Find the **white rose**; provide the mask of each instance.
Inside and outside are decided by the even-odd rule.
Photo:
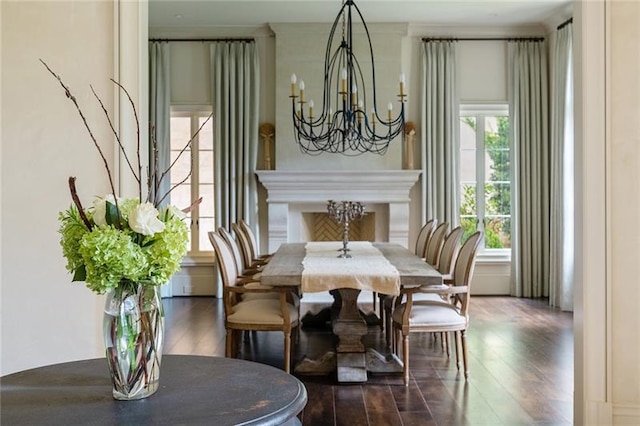
[[[143,235],[153,235],[156,233],[162,232],[165,228],[165,224],[158,219],[159,212],[153,205],[152,203],[145,203],[137,206],[133,212],[129,215],[129,224],[132,230]]]
[[[178,219],[182,220],[186,218],[187,216],[183,211],[172,205],[171,204],[168,208],[172,215],[177,217]]]
[[[115,205],[115,197],[111,194],[109,194],[103,198],[98,197],[94,200],[93,205],[93,217],[94,223],[98,226],[107,226],[106,215],[106,203],[107,201]]]

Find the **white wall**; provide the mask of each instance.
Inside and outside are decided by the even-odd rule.
[[[114,76],[114,7],[112,2],[23,2],[1,1],[2,110],[1,134],[2,142],[2,196],[1,345],[1,375],[31,367],[64,361],[101,356],[104,350],[101,331],[103,298],[94,294],[82,284],[71,283],[59,245],[57,213],[71,204],[67,182],[68,176],[76,176],[80,199],[88,204],[94,195],[107,193],[108,186],[102,163],[76,111],[57,82],[37,60],[42,57],[73,90],[112,167],[114,153],[112,137],[102,113],[89,88],[91,83],[109,110],[113,109],[114,90],[109,78]]]
[[[610,366],[612,375],[611,390],[614,424],[638,424],[640,420],[640,360],[640,317],[637,310],[640,294],[638,279],[640,275],[640,229],[637,225],[640,212],[640,11],[640,3],[632,1],[611,1],[609,13],[610,24],[608,28],[610,45],[608,98],[610,102],[609,123],[609,163],[616,166],[610,168],[607,189],[611,202],[608,210],[610,237],[609,255],[610,263],[611,303],[616,309],[611,312],[611,340],[612,346]]]

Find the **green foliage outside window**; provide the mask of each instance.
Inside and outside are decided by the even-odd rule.
[[[511,244],[511,231],[510,208],[511,198],[509,138],[509,120],[507,116],[498,116],[497,121],[497,132],[485,131],[485,151],[489,157],[487,161],[491,172],[484,184],[485,218],[484,230],[485,247],[491,249],[509,248]],[[477,229],[476,185],[462,185],[462,198],[460,210],[461,218],[461,225],[464,230],[463,242]],[[475,117],[463,117],[462,122],[476,130]]]

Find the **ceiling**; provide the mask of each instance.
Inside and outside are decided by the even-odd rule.
[[[570,6],[571,0],[367,0],[357,0],[357,4],[366,22],[402,22],[438,25],[509,26],[536,25],[553,19],[553,17]],[[333,22],[342,3],[342,0],[226,0],[149,0],[149,27],[230,26],[257,26],[270,23],[321,22]]]

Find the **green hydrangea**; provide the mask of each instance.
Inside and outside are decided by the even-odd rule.
[[[85,212],[91,226],[91,231],[82,220],[77,209],[73,204],[66,212],[61,212],[59,218],[62,250],[67,262],[66,269],[74,274],[74,281],[85,281],[87,287],[96,292],[102,294],[128,282],[137,282],[149,285],[162,285],[169,281],[172,275],[180,269],[180,263],[187,251],[188,229],[184,222],[182,213],[174,207],[167,207],[160,210],[158,217],[165,225],[164,230],[147,236],[135,232],[129,227],[127,218],[141,203],[135,199],[119,199],[118,203],[121,219],[118,224],[97,226],[93,220],[92,208]]]
[[[184,221],[173,214],[170,209],[165,209],[160,213],[160,217],[165,224],[165,230],[153,237],[153,243],[145,247],[145,253],[149,266],[149,278],[154,284],[159,285],[165,284],[169,280],[172,275],[180,269],[180,261],[187,252],[188,236],[188,230]]]
[[[80,242],[83,236],[90,231],[81,219],[77,208],[73,204],[68,210],[60,213],[59,216],[60,225],[59,232],[61,236],[60,244],[62,248],[64,257],[67,259],[66,269],[75,275],[77,270],[84,266],[84,261],[79,251],[80,247]]]
[[[137,281],[144,278],[148,269],[147,261],[140,246],[134,243],[128,233],[118,230],[111,226],[94,227],[91,232],[85,234],[81,239],[79,251],[82,256],[86,271],[86,284],[92,290],[102,294],[118,285],[121,280]]]

